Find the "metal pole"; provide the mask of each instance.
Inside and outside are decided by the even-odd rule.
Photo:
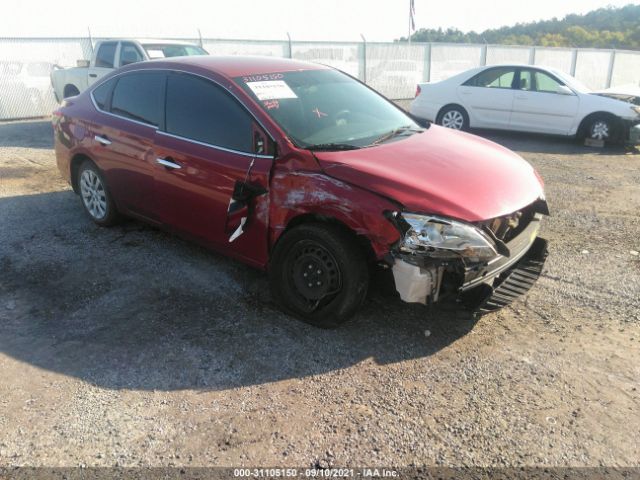
[[[408,44],[410,47],[411,43],[411,0],[409,0],[409,9],[408,28]]]
[[[431,76],[431,57],[432,43],[427,43],[425,51],[425,55],[423,75],[423,80],[426,82],[430,82]]]
[[[606,87],[606,88],[610,88],[613,78],[613,74],[615,66],[616,51],[614,49],[611,53],[608,72]]]
[[[576,71],[578,53],[578,49],[574,49],[572,53],[571,69],[570,74],[575,77]]]
[[[367,80],[367,69],[366,71],[367,64],[366,60],[367,56],[366,46],[367,48],[366,40],[365,36],[361,33],[360,35],[362,39],[362,58],[361,56],[362,62],[362,79],[365,84]]]
[[[288,39],[289,57],[290,58],[292,58],[292,42],[291,37],[289,33],[290,32],[286,32]]]
[[[91,53],[93,56],[94,51],[92,35],[91,32],[90,27],[87,27],[89,39],[91,49]]]
[[[488,45],[485,43],[486,44],[481,47],[481,57],[480,62],[481,66],[486,66],[487,62],[487,55]]]
[[[198,28],[199,44],[200,47],[203,48],[203,43],[202,39],[201,30]]]

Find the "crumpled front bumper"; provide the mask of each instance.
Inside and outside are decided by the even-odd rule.
[[[636,119],[622,119],[623,131],[622,138],[626,144],[633,145],[640,145],[640,118]]]
[[[537,236],[540,228],[540,216],[536,216],[522,232],[506,244],[509,251],[508,256],[499,255],[490,261],[477,264],[471,264],[457,270],[459,278],[456,288],[459,299],[468,307],[482,313],[496,310],[509,304],[517,298],[527,293],[540,276],[547,256],[548,241]],[[396,258],[393,267],[393,274],[397,290],[404,301],[427,304],[438,302],[443,281],[452,276],[451,269],[444,265],[439,265],[433,268],[425,268],[414,265],[400,258]]]
[[[487,283],[482,295],[475,295],[476,304],[471,306],[480,313],[486,313],[500,309],[510,304],[519,297],[525,295],[533,286],[541,274],[548,252],[548,241],[538,237],[534,241],[530,248],[520,260],[505,270],[496,278],[490,287]]]

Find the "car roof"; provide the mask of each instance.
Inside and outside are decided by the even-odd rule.
[[[329,67],[319,64],[285,58],[262,56],[221,56],[204,55],[200,56],[175,57],[152,60],[144,63],[151,66],[166,68],[196,67],[229,77],[233,77],[295,71],[329,69]]]

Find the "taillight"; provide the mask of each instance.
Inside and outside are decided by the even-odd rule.
[[[421,92],[421,88],[420,85],[417,85],[416,90],[415,97],[418,97]]]

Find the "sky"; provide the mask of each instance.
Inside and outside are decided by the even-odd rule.
[[[369,41],[390,41],[408,34],[408,0],[152,0],[64,0],[58,3],[47,0],[3,0],[3,20],[0,26],[0,37],[23,36],[86,36],[89,27],[94,37],[105,36],[162,37],[183,36],[197,37],[198,27],[207,38],[286,39],[288,31],[293,40],[359,41],[361,33]],[[486,2],[475,0],[453,1],[415,0],[416,16],[416,28],[455,27],[464,31],[477,31],[518,23],[563,16],[569,13],[583,13],[609,5],[640,4],[640,0],[539,0],[533,1],[491,0]]]

